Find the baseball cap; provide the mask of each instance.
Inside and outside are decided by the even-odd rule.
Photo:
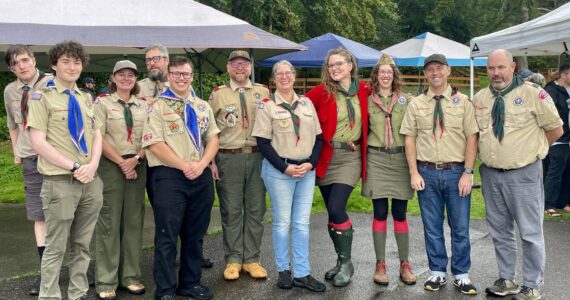
[[[83,84],[91,83],[95,84],[95,82],[93,78],[89,77],[85,77],[83,80]]]
[[[138,71],[136,66],[132,61],[128,60],[121,60],[116,63],[113,69],[113,71],[112,73],[114,74],[119,71],[127,68],[133,70],[138,76]]]
[[[533,72],[531,70],[527,69],[525,70],[520,73],[520,77],[523,79],[533,75]]]
[[[447,59],[444,55],[440,54],[433,54],[425,58],[424,63],[424,69],[429,63],[433,62],[437,62],[444,65],[448,65]]]
[[[244,50],[236,50],[231,52],[228,58],[228,61],[230,61],[237,58],[243,58],[249,61],[251,61],[251,58],[248,52]]]

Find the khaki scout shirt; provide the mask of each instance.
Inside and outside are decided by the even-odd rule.
[[[142,134],[144,123],[146,119],[148,109],[146,101],[142,101],[132,94],[127,103],[131,103],[130,110],[133,121],[133,125],[130,142],[128,139],[128,132],[125,119],[124,110],[124,106],[118,102],[120,99],[116,93],[100,97],[96,99],[97,104],[95,112],[102,125],[100,129],[102,136],[119,155],[137,154],[140,150],[142,145]]]
[[[368,101],[369,125],[368,146],[379,147],[385,147],[385,128],[386,116],[382,109],[372,100],[372,96],[369,96]],[[391,119],[392,131],[394,142],[392,147],[399,147],[404,146],[404,136],[399,133],[401,126],[408,104],[413,97],[409,94],[401,94],[398,98],[391,112]],[[388,97],[379,96],[382,103],[385,108],[389,108],[393,95],[389,95]]]
[[[218,134],[219,130],[214,121],[214,115],[208,103],[196,97],[184,100],[179,97],[175,98],[166,97],[162,95],[153,104],[148,106],[148,116],[145,122],[143,132],[143,140],[142,147],[145,148],[146,156],[150,167],[161,166],[167,166],[164,162],[160,161],[148,148],[150,146],[159,142],[165,142],[179,158],[186,162],[195,161],[200,160],[206,141]],[[188,101],[197,114],[201,139],[201,149],[196,149],[186,129],[183,113],[184,113],[184,101]],[[170,106],[176,106],[176,111]]]
[[[69,95],[63,93],[66,89],[57,79],[53,80],[54,86],[44,88],[32,95],[29,101],[28,128],[34,128],[46,133],[46,140],[52,146],[61,154],[70,159],[78,162],[82,165],[86,164],[90,162],[92,153],[93,135],[100,127],[100,122],[96,121],[95,114],[95,105],[90,94],[82,91],[75,85],[72,90],[75,92],[75,96],[80,106],[83,120],[84,130],[84,136],[88,151],[87,155],[79,152],[77,148],[73,145],[68,127],[68,107]],[[57,167],[48,162],[40,156],[38,160],[38,171],[44,175],[56,175],[71,174],[70,170]]]
[[[262,100],[269,97],[269,91],[265,86],[258,84],[252,84],[250,80],[245,86],[245,94],[247,113],[249,120],[249,126],[245,126],[242,116],[241,106],[239,92],[240,87],[231,79],[229,84],[220,86],[214,89],[209,99],[209,102],[215,115],[217,125],[221,132],[219,136],[220,149],[235,149],[250,146],[256,146],[256,139],[252,137],[252,131],[255,123],[257,107],[261,105]]]
[[[148,78],[146,78],[139,81],[138,82],[140,89],[139,97],[147,99],[148,98],[155,98],[163,92],[169,87],[169,83],[168,81],[164,82],[164,86],[163,89],[158,89],[158,95],[154,94],[155,90],[155,86],[160,83],[151,80]]]
[[[479,136],[479,157],[482,163],[493,168],[511,169],[520,168],[546,156],[549,147],[545,132],[560,127],[563,123],[549,94],[537,85],[530,83],[526,83],[516,88],[503,97],[505,105],[505,112],[504,135],[502,142],[498,141],[493,132],[491,112],[495,99],[489,88],[482,89],[474,97],[473,102],[476,112],[476,118],[480,129]]]
[[[341,142],[358,141],[360,138],[362,129],[360,103],[357,95],[349,98],[354,108],[355,112],[355,120],[354,127],[350,129],[350,121],[348,115],[347,98],[341,93],[336,93],[335,97],[337,108],[337,121],[336,130],[332,140],[337,142]]]
[[[478,128],[475,118],[473,105],[467,96],[458,92],[452,95],[452,88],[448,85],[447,89],[441,95],[445,97],[441,101],[444,113],[444,131],[442,136],[438,121],[435,136],[432,132],[434,108],[436,103],[434,98],[435,94],[429,89],[427,93],[422,94],[414,98],[409,104],[401,126],[400,133],[404,135],[412,136],[416,136],[416,142],[417,160],[435,163],[456,162],[463,162],[465,158],[466,142],[468,137],[478,132]]]
[[[271,139],[271,145],[276,151],[280,157],[297,160],[306,159],[310,157],[316,139],[316,135],[321,134],[321,127],[314,107],[311,101],[307,97],[295,95],[292,103],[299,102],[294,112],[298,115],[300,120],[299,133],[299,140],[297,143],[297,137],[295,133],[292,118],[290,112],[277,105],[286,101],[276,90],[275,95],[275,101],[266,98],[262,104],[258,106],[256,117],[256,122],[253,131],[253,136],[269,139]]]
[[[4,97],[5,107],[7,114],[7,125],[10,130],[18,129],[18,138],[16,144],[16,149],[17,153],[14,153],[14,156],[23,158],[36,155],[35,151],[32,148],[29,136],[29,132],[24,128],[20,105],[25,83],[19,79],[17,79],[7,85],[4,91]],[[27,84],[30,88],[28,92],[28,108],[29,106],[29,102],[34,92],[46,86],[47,82],[54,77],[50,74],[45,74],[43,78],[38,82],[40,71],[36,68],[36,74],[32,80]]]

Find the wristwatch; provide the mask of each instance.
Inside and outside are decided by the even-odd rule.
[[[469,174],[473,174],[474,172],[472,168],[465,167],[463,172]]]
[[[71,172],[74,172],[82,166],[77,162],[75,162],[74,161],[73,166],[71,170]]]
[[[144,159],[139,155],[135,155],[134,157],[136,158],[137,162],[137,164],[141,164],[142,163]]]

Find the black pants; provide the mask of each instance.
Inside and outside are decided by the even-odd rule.
[[[201,282],[201,255],[202,247],[201,242],[208,228],[214,197],[214,189],[211,171],[207,167],[201,176],[194,180],[187,179],[182,172],[176,169],[167,167],[154,167],[151,173],[153,177],[154,193],[155,244],[154,261],[154,278],[156,285],[155,297],[158,298],[163,295],[174,294],[177,287],[175,264],[177,253],[177,241],[179,236],[181,241],[180,266],[178,274],[178,289],[186,289],[192,284]]]
[[[567,203],[563,197],[560,196],[564,186],[568,185],[568,180],[564,177],[570,158],[570,148],[568,144],[562,144],[549,147],[548,158],[544,160],[545,174],[544,178],[545,198],[545,209],[560,208],[564,207]]]

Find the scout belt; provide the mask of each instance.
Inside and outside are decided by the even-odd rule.
[[[424,161],[419,161],[418,159],[417,163],[418,165],[425,166],[435,169],[440,170],[450,169],[450,168],[462,165],[465,163],[463,162],[451,162],[439,163],[435,163]]]
[[[250,146],[246,147],[233,149],[221,149],[221,147],[218,151],[222,153],[239,154],[243,153],[247,154],[259,152],[257,146],[253,146],[249,147]]]
[[[403,146],[394,147],[388,148],[382,147],[368,146],[369,151],[372,150],[372,151],[388,153],[389,154],[393,154],[402,153],[405,151]]]

